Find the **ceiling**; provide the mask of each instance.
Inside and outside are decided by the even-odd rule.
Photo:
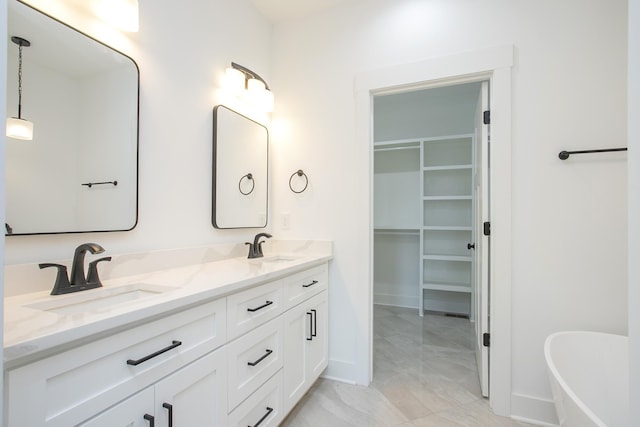
[[[293,19],[320,11],[351,0],[251,0],[255,7],[259,10],[273,23],[281,22]]]

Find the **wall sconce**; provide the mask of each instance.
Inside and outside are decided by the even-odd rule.
[[[110,24],[122,30],[130,32],[139,32],[139,7],[138,0],[100,0],[96,7],[96,11],[97,15]]]
[[[274,108],[274,96],[265,80],[256,73],[249,69],[236,63],[232,62],[231,67],[226,69],[225,76],[225,86],[230,92],[236,96],[244,97],[251,105],[262,111],[268,112],[272,112]]]
[[[22,98],[22,47],[28,47],[32,44],[27,40],[16,36],[11,37],[11,39],[19,48],[18,82],[18,116],[7,118],[6,123],[6,136],[12,138],[24,140],[33,140],[33,123],[22,118],[21,114],[22,104],[21,100]]]

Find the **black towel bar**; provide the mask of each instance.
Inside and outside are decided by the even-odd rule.
[[[578,154],[595,153],[610,152],[627,151],[626,147],[622,148],[618,148],[600,149],[591,150],[569,151],[562,151],[559,153],[559,157],[561,160],[565,160],[569,158],[571,154]]]

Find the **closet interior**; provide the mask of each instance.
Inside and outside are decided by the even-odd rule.
[[[480,82],[378,96],[374,98],[374,303],[419,309],[420,316],[427,310],[473,318],[474,314],[475,164],[476,137],[475,132]]]

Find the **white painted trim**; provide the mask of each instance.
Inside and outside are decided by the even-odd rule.
[[[518,420],[537,425],[549,427],[558,426],[558,419],[554,402],[550,400],[517,393],[513,393],[511,401],[512,418]]]
[[[419,296],[411,296],[390,294],[374,293],[374,304],[377,305],[392,306],[418,310]]]
[[[356,372],[355,364],[352,362],[341,361],[341,360],[330,359],[327,367],[321,376],[323,378],[341,382],[349,384],[356,384],[355,372]]]
[[[356,315],[364,333],[358,336],[356,344],[356,380],[358,384],[368,385],[372,377],[372,361],[373,249],[373,128],[373,94],[394,93],[422,88],[442,86],[487,79],[491,82],[492,128],[491,172],[492,193],[491,206],[492,219],[491,270],[491,296],[492,342],[490,366],[491,377],[490,404],[496,414],[507,416],[511,414],[511,67],[513,63],[513,46],[496,47],[425,60],[417,63],[403,64],[365,72],[358,74],[355,79],[356,115],[356,137],[361,151],[369,153],[367,170],[369,186],[367,213],[362,212],[361,233],[367,236],[368,254],[363,254],[368,263],[364,279],[369,284],[367,298],[363,299],[366,307],[358,307]]]

